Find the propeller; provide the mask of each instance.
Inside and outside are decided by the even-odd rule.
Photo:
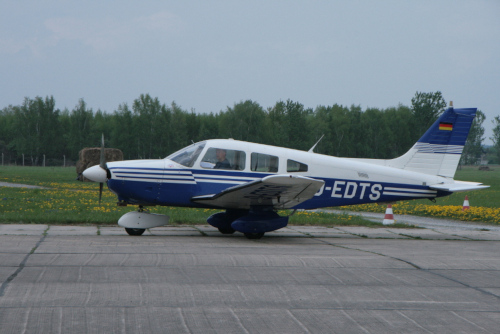
[[[109,171],[106,163],[105,156],[104,135],[102,135],[102,139],[100,157],[100,163],[83,171],[83,176],[90,180],[95,182],[99,182],[99,206],[101,202],[103,188],[103,184],[108,181]]]
[[[106,171],[106,180],[107,178],[108,170],[107,168],[105,156],[105,149],[104,138],[104,134],[102,134],[101,148],[100,155],[100,162],[99,167]],[[103,189],[103,182],[100,182],[99,185],[99,206],[101,203],[101,201]]]

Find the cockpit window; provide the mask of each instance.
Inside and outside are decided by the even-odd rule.
[[[227,149],[221,148],[209,148],[203,158],[201,162],[201,167],[206,168],[217,169],[221,169],[242,170],[245,168],[246,156],[245,152],[241,151]]]
[[[205,146],[206,142],[200,142],[182,149],[168,156],[167,158],[180,164],[187,167],[192,167]]]
[[[307,165],[303,163],[292,160],[287,160],[287,172],[307,172],[308,170],[308,165]]]
[[[274,173],[278,172],[279,160],[277,156],[270,155],[258,153],[251,153],[251,170],[261,172],[270,172]]]

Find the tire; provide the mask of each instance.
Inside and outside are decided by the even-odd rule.
[[[248,239],[260,239],[264,236],[264,232],[260,233],[244,233],[245,237]]]
[[[219,232],[222,234],[234,234],[235,232],[236,231],[232,228],[231,227],[227,228],[218,228]]]
[[[138,236],[142,235],[145,231],[145,229],[133,228],[125,228],[126,231],[129,235],[134,236]]]

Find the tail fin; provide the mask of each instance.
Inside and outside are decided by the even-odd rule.
[[[453,178],[455,174],[461,155],[477,109],[475,108],[455,109],[450,106],[405,155],[388,161],[387,165],[407,170],[419,172],[427,174]]]

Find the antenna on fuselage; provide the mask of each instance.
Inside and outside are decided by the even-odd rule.
[[[310,148],[308,152],[310,153],[314,153],[313,149],[314,151],[314,149],[322,139],[324,137],[324,133],[319,140]]]

